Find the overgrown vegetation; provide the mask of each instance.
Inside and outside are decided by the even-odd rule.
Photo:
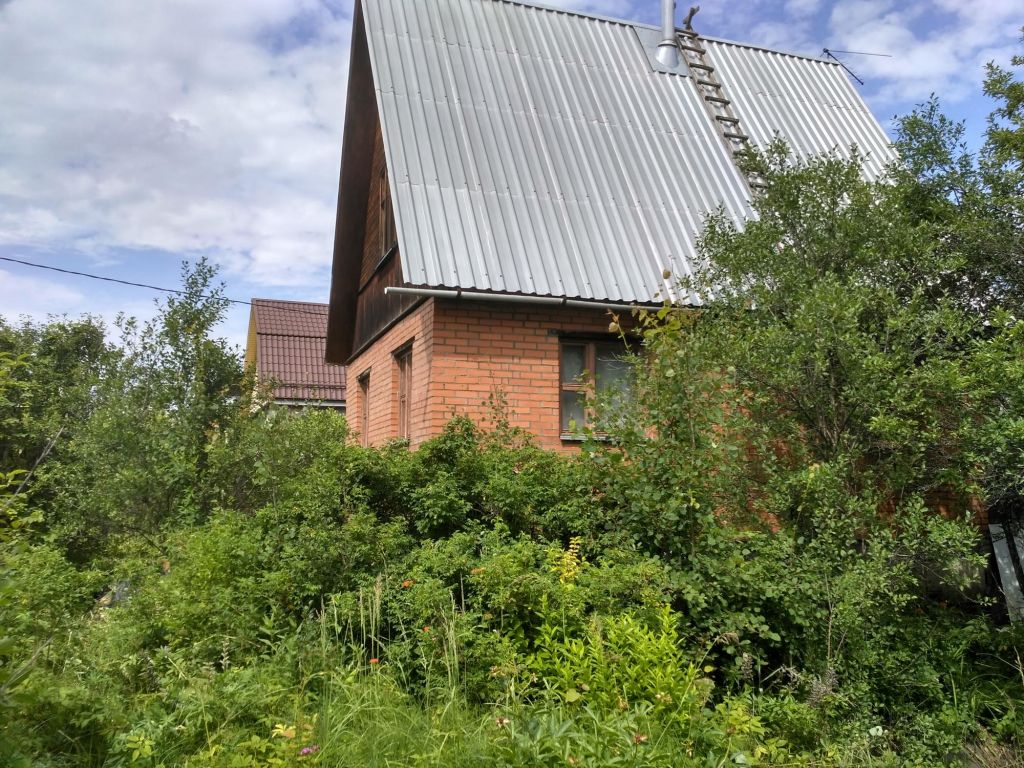
[[[420,449],[359,447],[343,418],[332,412],[269,410],[227,345],[211,335],[226,306],[206,263],[184,271],[184,295],[166,303],[150,326],[121,321],[118,345],[90,318],[0,328],[0,763],[17,766],[428,766],[1021,765],[1024,748],[1024,638],[986,590],[982,515],[1019,513],[1024,462],[1024,328],[1021,324],[1022,165],[1019,81],[994,67],[985,87],[1001,104],[980,157],[962,151],[961,132],[930,104],[901,122],[904,164],[879,181],[864,181],[858,157],[793,161],[781,145],[749,159],[769,184],[743,232],[712,216],[701,245],[706,264],[682,287],[711,300],[699,311],[669,309],[620,322],[639,336],[631,400],[597,406],[603,432],[576,458],[540,451],[498,411],[489,431],[460,418]]]

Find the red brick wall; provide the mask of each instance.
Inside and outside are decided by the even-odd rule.
[[[491,421],[493,414],[487,402],[492,393],[501,392],[505,395],[511,423],[534,434],[543,448],[574,450],[579,444],[560,440],[559,337],[565,333],[607,334],[610,317],[605,310],[580,310],[460,300],[438,302],[435,309],[434,353],[432,367],[434,386],[429,425],[434,433],[455,414],[467,415],[479,423]]]
[[[412,342],[412,358],[410,410],[410,442],[415,446],[432,436],[427,430],[429,423],[426,413],[428,402],[427,394],[431,381],[431,363],[434,305],[430,299],[419,305],[385,332],[348,364],[347,371],[350,383],[346,408],[350,425],[358,431],[363,411],[363,394],[357,380],[369,371],[369,433],[363,437],[366,444],[379,446],[398,435],[398,368],[393,354]]]
[[[607,334],[610,317],[604,310],[582,310],[535,307],[461,300],[451,301],[429,299],[403,318],[348,365],[351,382],[370,371],[370,422],[368,444],[380,445],[397,435],[397,367],[393,354],[412,341],[411,443],[414,447],[440,432],[453,415],[466,415],[478,423],[491,423],[494,415],[488,401],[492,394],[503,393],[512,424],[535,434],[541,447],[574,451],[578,443],[560,440],[559,338],[562,333]],[[362,407],[360,387],[352,385],[346,410],[354,427],[358,427]]]

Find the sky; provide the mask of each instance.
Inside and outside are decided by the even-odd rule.
[[[167,287],[178,286],[181,263],[205,257],[218,265],[227,296],[245,301],[253,296],[326,302],[328,296],[353,0],[17,0],[0,0],[0,256]],[[992,103],[980,93],[985,61],[1006,64],[1020,45],[1024,0],[698,0],[702,7],[693,25],[701,33],[812,55],[828,49],[888,54],[884,56],[839,55],[866,84],[856,86],[884,128],[935,92],[947,114],[966,123],[970,142],[979,144]],[[155,292],[74,277],[0,261],[0,315],[6,318],[93,314],[110,324],[119,311],[145,319],[153,315]],[[548,5],[653,23],[659,19],[660,0],[546,0]],[[234,344],[243,344],[249,308],[235,305],[218,332]],[[689,6],[680,0],[679,19]]]

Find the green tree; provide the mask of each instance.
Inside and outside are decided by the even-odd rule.
[[[1019,193],[1024,182],[1024,81],[1015,78],[1012,71],[991,62],[986,65],[986,77],[984,83],[984,93],[999,102],[989,118],[989,125],[986,135],[986,146],[992,157],[993,167],[1001,177],[1002,185],[1007,192],[1014,191]],[[1011,57],[1011,66],[1017,68],[1024,67],[1024,55],[1018,54]],[[1024,43],[1024,27],[1021,27],[1021,42]]]
[[[806,522],[805,486],[790,474],[817,467],[817,477],[837,477],[844,492],[875,510],[948,487],[967,491],[971,483],[961,440],[976,420],[978,403],[964,402],[966,352],[983,326],[982,318],[960,305],[939,282],[959,269],[956,259],[939,247],[933,229],[912,219],[905,202],[914,187],[890,181],[866,182],[859,158],[826,157],[795,163],[780,144],[769,151],[750,160],[769,185],[756,202],[757,217],[740,230],[722,214],[709,218],[701,243],[701,265],[683,287],[708,301],[701,310],[668,311],[643,318],[650,376],[640,383],[636,428],[628,437],[628,451],[647,452],[649,429],[690,455],[686,463],[707,462],[692,473],[693,500],[683,505],[707,515],[723,505],[802,525]],[[656,536],[679,526],[642,526]]]
[[[212,335],[228,305],[220,286],[214,284],[216,270],[204,260],[182,269],[182,292],[160,304],[157,317],[141,326],[133,319],[119,317],[120,345],[93,391],[92,411],[68,446],[63,460],[51,466],[46,474],[48,489],[55,495],[49,520],[51,530],[77,559],[98,551],[113,534],[141,534],[155,545],[164,524],[203,520],[209,510],[205,481],[208,443],[223,426],[244,410],[241,361],[237,351]]]
[[[1024,85],[1010,70],[989,62],[983,91],[997,103],[989,117],[984,143],[976,154],[968,149],[964,124],[945,117],[935,96],[897,122],[897,146],[904,163],[900,180],[908,187],[907,206],[915,221],[933,227],[936,247],[957,263],[958,269],[941,277],[941,285],[956,299],[970,307],[984,311],[1000,305],[1019,314],[1024,304],[1024,112]],[[1016,55],[1010,60],[1013,68],[1024,66],[1024,56]]]
[[[91,409],[93,388],[100,376],[111,350],[105,339],[105,328],[99,320],[86,316],[79,319],[56,318],[44,323],[26,321],[18,326],[8,326],[0,318],[0,352],[19,358],[23,363],[11,372],[12,394],[16,394],[16,402],[10,400],[4,408],[6,416],[0,436],[0,467],[30,469],[45,452],[52,453],[74,433],[76,426],[86,419]]]
[[[1019,354],[1022,330],[1017,321],[1024,311],[1024,84],[1013,70],[1024,66],[1024,55],[1012,56],[1010,69],[988,63],[983,92],[995,101],[982,147],[976,154],[967,149],[963,125],[944,116],[935,97],[898,122],[898,147],[905,162],[899,181],[908,190],[907,205],[914,223],[932,230],[933,249],[946,255],[955,268],[935,279],[954,301],[977,313],[986,329],[973,337],[969,387],[975,402],[985,406],[974,410],[976,428],[964,434],[966,452],[977,468],[977,478],[989,502],[997,506],[1018,504],[1024,489],[1020,471],[1024,463],[1024,393]]]
[[[878,181],[868,180],[856,153],[797,161],[780,143],[748,160],[768,185],[754,202],[757,216],[740,228],[722,214],[709,217],[701,242],[699,266],[680,288],[705,299],[701,309],[668,309],[638,316],[644,351],[636,360],[636,394],[627,419],[616,413],[607,427],[614,441],[595,446],[592,462],[613,529],[679,568],[677,599],[695,634],[724,638],[721,663],[738,682],[756,675],[785,674],[825,728],[880,716],[889,728],[916,729],[924,712],[948,693],[936,688],[928,640],[933,622],[950,620],[936,605],[937,590],[955,593],[977,569],[977,530],[970,521],[992,454],[978,436],[979,424],[1005,431],[1007,410],[1018,419],[1022,349],[1019,323],[997,307],[965,299],[956,289],[972,279],[960,254],[945,247],[943,228],[918,216],[919,184],[901,169]],[[892,690],[918,690],[921,696],[893,697]]]
[[[635,396],[626,416],[612,408],[605,428],[613,440],[593,445],[591,461],[612,532],[678,566],[677,602],[693,632],[723,640],[719,663],[736,682],[785,678],[783,710],[811,722],[807,744],[855,723],[864,733],[880,721],[894,751],[928,760],[968,738],[976,723],[950,711],[950,696],[978,683],[954,672],[969,668],[984,650],[986,630],[937,600],[955,594],[980,572],[974,514],[979,506],[1016,502],[1024,489],[1024,359],[1020,85],[1008,71],[992,66],[985,91],[1000,100],[979,154],[967,152],[963,126],[945,118],[934,99],[900,122],[900,160],[881,180],[869,181],[856,151],[797,161],[780,142],[746,160],[767,183],[754,202],[756,215],[740,228],[720,213],[707,219],[696,269],[679,287],[704,301],[700,309],[666,309],[637,316],[644,352],[635,359]],[[1014,723],[1013,704],[997,716]],[[956,641],[934,642],[944,632]]]

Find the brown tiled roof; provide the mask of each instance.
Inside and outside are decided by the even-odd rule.
[[[274,399],[345,402],[346,382],[345,367],[324,363],[328,309],[328,304],[262,299],[253,299],[251,303],[255,332],[257,377],[263,381],[274,380],[279,383],[274,390]]]

